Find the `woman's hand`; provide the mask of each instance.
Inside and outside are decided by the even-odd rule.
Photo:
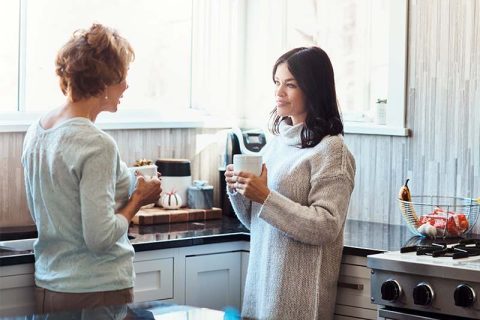
[[[161,186],[161,182],[159,177],[146,178],[142,175],[138,175],[137,180],[136,187],[131,197],[135,196],[138,199],[140,206],[149,205],[147,204],[156,203],[159,199],[162,191]]]
[[[228,179],[232,182],[233,187],[240,193],[250,200],[263,204],[267,198],[270,193],[267,182],[267,169],[265,163],[262,166],[262,171],[260,176],[257,176],[251,173],[247,172],[234,172],[232,178]],[[226,177],[228,170],[225,174]]]
[[[136,187],[127,203],[118,213],[122,215],[126,218],[129,223],[137,213],[141,207],[152,203],[156,203],[159,199],[162,191],[161,186],[161,182],[159,178],[159,174],[155,177],[147,178],[140,174],[136,174],[137,178]]]
[[[228,166],[227,164],[226,170],[224,176],[225,176],[225,180],[229,189],[233,191],[237,191],[235,189],[235,185],[236,179],[234,176],[234,169],[233,164],[229,164]]]

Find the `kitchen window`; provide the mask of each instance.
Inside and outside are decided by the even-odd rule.
[[[247,41],[250,47],[264,46],[267,53],[254,53],[247,60],[252,67],[247,69],[250,73],[248,77],[250,86],[247,91],[254,92],[248,105],[257,105],[245,114],[246,121],[252,121],[259,112],[258,106],[268,106],[268,112],[273,108],[272,85],[267,83],[263,73],[270,77],[271,67],[276,58],[293,47],[317,45],[324,49],[330,57],[334,68],[338,100],[343,116],[346,132],[397,135],[406,135],[405,122],[405,109],[407,22],[407,1],[373,0],[266,0],[253,4],[248,13],[249,17],[260,16],[250,20]],[[382,110],[386,116],[382,119]]]
[[[9,30],[3,33],[0,45],[0,114],[10,111],[10,107],[15,106],[17,99],[18,75],[18,53],[19,15],[19,4],[17,0],[5,0],[1,2],[0,19],[0,30]]]
[[[54,61],[57,51],[68,39],[75,29],[89,27],[92,22],[98,22],[115,28],[130,41],[136,52],[136,60],[132,63],[129,74],[129,87],[116,114],[100,115],[98,120],[106,128],[180,127],[201,125],[196,119],[200,116],[215,117],[230,120],[210,125],[227,126],[236,122],[243,126],[264,125],[273,106],[273,92],[270,76],[272,64],[280,54],[293,47],[303,45],[319,45],[330,54],[336,74],[339,99],[346,124],[346,132],[404,135],[405,51],[406,0],[393,1],[381,0],[344,0],[335,2],[324,0],[139,0],[67,0],[3,0],[0,16],[0,24],[7,32],[6,37],[0,44],[0,112],[3,122],[18,120],[27,123],[64,101],[54,71]],[[375,99],[387,99],[387,124],[380,126],[374,124]],[[25,125],[1,127],[0,131],[24,131]],[[396,19],[391,19],[391,12],[395,12]],[[399,47],[392,51],[392,44]]]
[[[81,28],[87,28],[95,21],[115,28],[130,41],[136,52],[136,60],[132,64],[128,79],[130,86],[121,105],[122,111],[162,108],[172,110],[184,109],[189,105],[191,85],[190,80],[190,64],[192,13],[192,0],[139,0],[133,1],[111,0],[102,1],[90,0],[54,0],[16,1],[6,0],[11,5],[10,12],[2,11],[6,16],[21,17],[20,31],[16,31],[16,42],[11,48],[20,48],[18,98],[3,104],[2,111],[16,111],[40,114],[62,103],[65,99],[59,88],[54,63],[57,52],[70,37],[74,30]],[[20,3],[20,16],[17,10],[11,3]],[[4,30],[20,24],[10,21],[10,26],[4,26]],[[17,76],[17,69],[8,71],[13,78]],[[12,65],[17,65],[17,61],[13,61]]]

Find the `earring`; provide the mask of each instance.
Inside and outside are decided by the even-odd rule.
[[[107,100],[108,98],[108,96],[105,96],[104,99]]]

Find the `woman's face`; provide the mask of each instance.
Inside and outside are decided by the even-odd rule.
[[[123,96],[123,94],[128,87],[128,85],[126,79],[121,82],[113,85],[107,86],[106,91],[106,102],[105,104],[107,111],[114,112],[116,112],[118,104],[120,104],[120,100]]]
[[[292,120],[293,125],[304,122],[306,118],[307,114],[305,106],[305,100],[304,95],[297,82],[290,72],[286,63],[281,63],[277,68],[274,78],[275,88],[276,107],[277,115],[282,117],[289,116]]]

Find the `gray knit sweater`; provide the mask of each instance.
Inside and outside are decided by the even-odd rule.
[[[264,158],[268,171],[268,187],[272,191],[263,205],[250,201],[237,192],[229,192],[230,200],[239,219],[251,232],[250,254],[242,312],[243,317],[257,319],[318,319],[327,320],[333,318],[339,271],[343,247],[343,230],[350,198],[354,186],[355,160],[344,143],[342,136],[327,136],[319,144],[312,148],[300,149],[300,135],[302,124],[291,126],[282,121],[280,128],[280,135],[273,138],[264,148]]]

